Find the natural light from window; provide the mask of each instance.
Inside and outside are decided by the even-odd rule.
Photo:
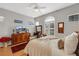
[[[55,21],[55,18],[53,17],[49,17],[47,18],[46,18],[45,22],[48,22]]]

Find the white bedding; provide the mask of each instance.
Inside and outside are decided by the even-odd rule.
[[[58,43],[59,39],[56,39],[55,37],[55,39],[51,37],[52,38],[44,37],[43,38],[31,40],[27,45],[24,50],[25,53],[30,55],[31,56],[68,56],[68,53],[67,55],[63,49],[59,49],[58,47]],[[74,55],[76,54],[72,54],[70,55]],[[52,40],[49,40],[50,39]]]

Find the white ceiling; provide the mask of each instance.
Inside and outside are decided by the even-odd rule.
[[[33,17],[37,17],[51,12],[58,10],[62,8],[64,8],[68,6],[75,4],[73,3],[36,3],[41,7],[46,7],[42,9],[39,10],[42,12],[36,11],[34,10],[33,7],[34,4],[32,3],[0,3],[0,8],[8,9],[8,10],[16,12],[27,16]]]

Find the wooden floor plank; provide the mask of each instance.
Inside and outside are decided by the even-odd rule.
[[[15,53],[12,53],[11,48],[9,47],[2,47],[4,48],[0,48],[0,56],[27,56],[24,54],[24,50],[21,50]]]

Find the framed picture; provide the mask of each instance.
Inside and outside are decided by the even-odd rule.
[[[42,25],[38,25],[40,26],[36,26],[36,32],[41,32],[42,34]]]
[[[58,33],[64,33],[64,22],[59,22],[58,25]]]

